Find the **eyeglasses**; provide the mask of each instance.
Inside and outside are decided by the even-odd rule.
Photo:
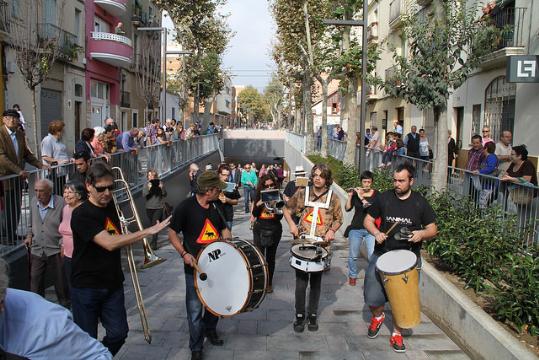
[[[482,133],[488,133],[491,131],[487,130],[483,130]]]
[[[107,186],[102,186],[100,187],[94,186],[95,190],[99,193],[106,192],[104,191],[109,190],[111,193],[114,189],[114,184]]]

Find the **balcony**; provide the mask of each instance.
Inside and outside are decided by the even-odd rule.
[[[133,49],[131,40],[124,36],[111,33],[101,32],[91,32],[91,39],[88,45],[90,57],[113,66],[118,67],[127,68],[131,66],[133,57]]]
[[[403,9],[404,11],[402,4],[401,5],[402,0],[392,0],[390,4],[390,8],[389,21],[390,27],[396,27],[400,24],[401,16],[403,13]]]
[[[508,56],[521,55],[526,55],[525,47],[526,43],[524,36],[524,19],[526,8],[520,7],[509,7],[503,8],[497,7],[492,10],[490,15],[495,26],[502,31],[502,35],[498,42],[496,50],[490,54],[484,57],[481,68],[486,70],[498,67],[504,66]]]
[[[94,3],[99,6],[107,12],[112,15],[116,17],[122,17],[127,12],[127,8],[128,0],[94,0]]]
[[[9,25],[10,18],[8,10],[8,6],[9,4],[5,1],[0,0],[0,33],[9,33],[10,26]]]
[[[378,99],[378,93],[377,88],[376,86],[367,84],[366,91],[366,99],[369,100],[374,100]]]
[[[367,29],[367,38],[369,42],[376,43],[378,39],[378,22],[374,22],[370,24]]]
[[[125,91],[122,91],[121,94],[121,102],[120,106],[125,108],[129,108],[131,107],[130,98],[130,93]]]
[[[40,23],[38,26],[38,38],[41,48],[46,48],[49,44],[58,46],[60,51],[59,58],[65,61],[71,61],[77,56],[78,45],[77,36],[66,31],[51,23]]]
[[[398,72],[398,68],[395,64],[394,66],[390,67],[385,70],[385,81],[394,83],[395,85],[399,85],[400,83],[400,81],[396,80],[397,72]]]

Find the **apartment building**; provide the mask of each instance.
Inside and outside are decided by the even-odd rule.
[[[497,49],[484,59],[481,65],[465,83],[449,98],[447,111],[443,116],[447,118],[449,128],[461,147],[467,149],[472,134],[479,134],[482,126],[490,126],[494,137],[498,137],[502,130],[511,130],[514,135],[514,144],[526,144],[531,154],[539,154],[539,144],[533,140],[539,133],[534,120],[539,112],[539,83],[510,83],[506,81],[506,69],[509,56],[516,55],[539,55],[539,18],[531,16],[539,11],[539,7],[530,0],[508,0],[498,2],[490,14],[497,27],[507,30]],[[401,17],[410,7],[410,2],[405,0],[382,0],[369,2],[368,41],[380,43],[381,56],[376,65],[375,73],[383,80],[390,78],[394,70],[393,55],[395,51],[403,55],[407,55],[407,41],[400,31]],[[367,128],[375,124],[382,130],[391,129],[395,120],[399,121],[407,132],[413,124],[424,128],[431,139],[435,137],[432,113],[422,111],[402,99],[389,97],[383,90],[370,87],[367,90],[368,110]],[[418,1],[420,11],[428,11],[431,0]],[[483,0],[478,8],[478,17],[482,15],[481,7],[488,2]],[[469,6],[478,6],[476,1]]]

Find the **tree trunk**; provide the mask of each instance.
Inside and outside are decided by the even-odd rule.
[[[322,88],[322,106],[321,139],[321,156],[325,158],[328,156],[328,144],[327,121],[327,113],[328,91],[328,87],[330,79],[324,80],[321,76],[317,79],[320,81]]]
[[[38,132],[38,119],[37,110],[36,93],[36,89],[35,87],[31,89],[32,93],[32,106],[33,120],[34,142],[34,152],[35,154],[39,159],[40,155],[39,139]]]
[[[433,158],[434,166],[432,177],[432,189],[439,192],[445,190],[447,185],[448,157],[448,143],[447,139],[448,133],[448,129],[447,118],[441,116],[443,112],[444,108],[440,107],[434,107],[434,118],[438,140],[436,144],[436,151],[433,151],[434,159]]]
[[[202,121],[202,129],[205,131],[211,121],[211,114],[212,100],[210,99],[205,99],[204,102],[204,113]]]
[[[350,104],[350,95],[349,91],[340,91],[341,97],[341,104],[340,125],[343,126],[345,121],[348,121],[351,115]],[[351,27],[346,26],[343,30],[342,44],[342,48],[343,52],[349,51],[350,45],[351,31]],[[345,16],[345,20],[351,20],[353,14],[350,14],[348,10]]]
[[[192,122],[197,122],[199,119],[199,112],[200,102],[200,98],[197,93],[196,95],[195,93],[193,100],[193,107]]]
[[[314,137],[315,135],[313,129],[312,99],[312,79],[310,70],[305,72],[304,106],[305,115],[306,141],[306,149],[305,154],[310,155],[314,153]]]
[[[355,141],[357,129],[357,118],[358,120],[357,111],[358,113],[357,97],[358,81],[357,77],[353,77],[349,82],[348,91],[348,100],[347,104],[349,109],[349,115],[347,121],[347,142],[345,155],[343,163],[350,165],[356,165],[356,150]]]

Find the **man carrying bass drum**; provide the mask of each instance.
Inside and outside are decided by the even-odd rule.
[[[309,232],[312,227],[312,220],[316,217],[315,236],[323,239],[325,247],[329,247],[330,242],[335,239],[335,234],[343,223],[343,216],[340,202],[337,196],[329,190],[333,181],[331,171],[325,164],[316,164],[311,171],[311,177],[312,187],[308,188],[308,198],[306,199],[307,188],[301,188],[289,199],[284,210],[284,215],[290,229],[291,234],[296,238]],[[295,301],[296,315],[293,327],[296,332],[303,332],[306,322],[305,307],[307,286],[310,282],[308,325],[309,331],[318,331],[317,315],[321,288],[322,271],[316,272],[306,272],[296,269],[296,278]],[[318,209],[318,213],[315,217],[313,213],[315,208],[307,204],[314,203],[328,203],[328,195],[330,198],[328,207]],[[299,227],[295,224],[292,215],[301,212]]]
[[[405,302],[406,298],[412,296],[404,294],[412,276],[417,280],[421,262],[420,253],[422,242],[434,238],[437,233],[437,227],[435,223],[435,213],[425,198],[420,194],[411,190],[414,181],[415,167],[409,163],[405,162],[397,166],[393,174],[393,181],[394,189],[386,191],[378,196],[368,210],[364,222],[364,226],[376,239],[375,250],[370,259],[368,268],[365,275],[364,294],[365,303],[370,307],[372,314],[371,322],[368,331],[368,337],[373,339],[377,336],[385,318],[384,305],[389,299],[392,306],[394,329],[390,338],[390,344],[395,352],[406,352],[400,328],[410,327],[399,325],[397,318],[402,318],[409,315],[400,316],[396,309],[400,304],[391,302],[392,295],[386,280],[380,259],[397,254],[403,258],[393,257],[391,267],[395,267],[405,257],[413,257],[413,269],[414,273],[399,275],[394,283],[401,287],[400,302]],[[413,293],[418,299],[412,303],[416,309],[414,325],[418,323],[420,314],[418,289],[413,289]],[[375,225],[375,220],[378,216],[383,220],[379,230]]]
[[[281,221],[283,214],[278,214],[276,210],[271,211],[266,208],[266,204],[262,200],[261,190],[275,189],[277,184],[272,176],[268,174],[262,176],[259,181],[256,194],[255,203],[253,207],[252,215],[256,219],[253,228],[253,237],[254,245],[257,246],[264,255],[267,263],[269,272],[268,285],[266,289],[266,293],[273,293],[272,282],[274,273],[277,248],[281,239],[282,233],[282,226]]]
[[[203,342],[205,336],[209,339],[212,345],[223,346],[223,341],[218,336],[216,330],[218,318],[204,308],[196,292],[194,281],[194,270],[198,253],[206,246],[222,238],[231,239],[231,232],[226,226],[226,222],[219,204],[218,198],[222,190],[226,188],[225,182],[221,181],[218,174],[214,171],[206,171],[196,178],[196,195],[182,201],[174,210],[170,224],[169,233],[169,240],[180,255],[184,262],[186,289],[186,304],[190,338],[189,344],[192,354],[191,360],[202,359]],[[177,234],[182,232],[182,240]]]

